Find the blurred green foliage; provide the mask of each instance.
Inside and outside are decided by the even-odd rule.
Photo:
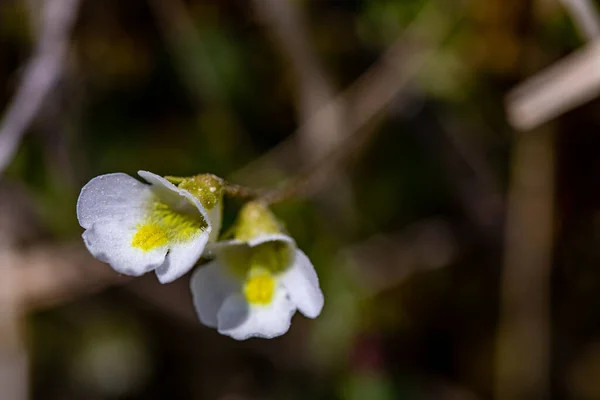
[[[308,200],[298,198],[273,209],[316,265],[327,301],[322,316],[313,322],[296,317],[291,331],[280,339],[238,343],[177,314],[172,307],[191,313],[191,302],[175,302],[187,289],[186,282],[173,290],[155,288],[152,295],[167,306],[157,306],[137,295],[135,284],[104,291],[31,316],[28,320],[34,399],[368,399],[489,398],[492,392],[492,353],[497,310],[497,286],[502,254],[502,224],[489,226],[473,218],[468,198],[476,200],[479,175],[452,137],[458,135],[489,168],[489,178],[499,190],[505,189],[511,134],[503,117],[503,95],[515,82],[582,44],[563,9],[550,5],[534,10],[522,1],[465,1],[436,1],[440,20],[455,24],[451,34],[388,110],[373,139],[344,170],[350,198],[342,198],[344,206],[328,200],[335,197],[335,186]],[[190,0],[182,4],[193,29],[170,30],[152,1],[84,1],[73,37],[67,73],[53,95],[53,108],[36,120],[6,175],[31,196],[44,229],[44,242],[78,240],[81,232],[75,217],[75,204],[80,187],[96,175],[119,171],[134,175],[140,168],[164,175],[186,176],[206,172],[228,177],[288,138],[301,122],[295,115],[297,89],[287,60],[281,54],[248,1]],[[311,43],[337,91],[359,78],[394,42],[428,2],[421,0],[295,1],[305,14]],[[597,313],[598,255],[589,255],[600,226],[591,224],[598,202],[577,210],[590,184],[598,193],[598,164],[591,163],[589,180],[569,183],[569,170],[559,179],[561,223],[572,229],[560,233],[558,276],[571,277],[557,285],[565,304],[555,313],[580,335],[571,336],[560,327],[556,341],[559,363],[553,385],[558,398],[583,398],[562,378],[577,360],[564,355],[579,340],[597,341],[600,328],[597,318],[586,324]],[[395,235],[415,223],[442,218],[450,227],[458,252],[445,266],[425,272],[413,270],[414,253],[395,259],[394,252],[412,244],[394,244],[370,263],[351,261],[342,254],[374,236]],[[0,3],[0,103],[7,105],[33,43],[26,2],[11,0]],[[565,121],[565,131],[597,132],[596,102]],[[382,291],[372,290],[364,278],[380,274],[390,282]],[[225,229],[233,222],[239,202],[233,199],[225,216]],[[293,172],[284,168],[255,172],[283,178]],[[565,146],[577,154],[590,143]],[[567,165],[579,165],[560,151]],[[582,158],[597,159],[597,149]],[[567,315],[576,308],[581,318]],[[527,61],[535,51],[537,64]]]

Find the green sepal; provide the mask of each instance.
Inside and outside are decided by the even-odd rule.
[[[260,235],[269,234],[278,234],[283,233],[280,225],[275,217],[269,209],[264,205],[258,202],[248,202],[240,210],[234,229],[234,238],[241,241],[248,241]]]
[[[211,210],[222,202],[223,196],[223,180],[215,175],[209,174],[200,174],[192,177],[183,177],[165,176],[165,179],[190,193],[199,200],[206,210]]]

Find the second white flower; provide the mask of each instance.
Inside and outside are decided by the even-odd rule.
[[[234,239],[217,243],[213,249],[215,260],[197,269],[191,277],[191,287],[195,307],[201,322],[208,326],[217,328],[220,333],[241,341],[251,337],[271,338],[282,335],[288,331],[293,314],[298,310],[308,318],[315,318],[320,314],[324,301],[317,275],[311,262],[303,252],[297,249],[294,240],[282,233],[274,218],[266,208],[256,203],[248,203],[241,211],[235,229]]]

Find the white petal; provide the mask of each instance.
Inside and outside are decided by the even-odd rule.
[[[319,282],[318,277],[310,260],[302,251],[297,250],[294,264],[280,276],[281,282],[286,289],[291,300],[296,306],[301,313],[310,318],[316,318],[320,313],[323,307],[324,301],[323,294],[319,286]]]
[[[97,222],[112,220],[138,220],[146,211],[146,205],[152,194],[150,187],[123,173],[114,173],[96,177],[87,183],[82,189],[77,204],[77,215],[80,225],[87,229]]]
[[[131,243],[136,231],[135,225],[128,225],[121,221],[107,221],[94,223],[91,228],[86,230],[82,236],[88,249],[93,256],[104,262],[108,263],[117,271],[126,275],[139,276],[151,270],[164,263],[167,250],[167,246],[162,246],[152,250],[146,251],[132,247]]]
[[[274,297],[270,305],[266,306],[250,306],[242,295],[238,293],[227,298],[223,304],[217,315],[218,325],[218,331],[222,334],[229,336],[237,340],[243,340],[253,337],[271,338],[283,335],[287,332],[290,326],[291,319],[296,309],[292,302],[288,299],[283,288],[277,288],[275,292]]]
[[[274,241],[280,241],[288,243],[295,249],[296,244],[292,238],[283,234],[263,234],[257,236],[249,241],[245,242],[237,239],[223,240],[213,243],[209,243],[207,247],[208,256],[217,257],[224,252],[229,251],[237,247],[244,247],[248,248],[257,246],[264,243]]]
[[[164,264],[154,270],[159,280],[162,284],[171,282],[182,276],[186,273],[197,263],[201,256],[208,240],[208,233],[204,231],[189,242],[181,243],[174,243],[169,245],[169,251]]]
[[[295,247],[295,242],[290,236],[283,234],[261,234],[251,239],[247,242],[250,247],[254,247],[267,242],[276,241],[280,241],[288,243]]]
[[[201,322],[210,327],[217,327],[217,314],[224,302],[230,295],[241,292],[242,283],[227,271],[226,267],[221,264],[217,261],[214,261],[198,268],[192,275],[190,282],[190,286],[193,298],[195,308]]]
[[[212,230],[209,237],[209,242],[213,243],[217,242],[219,234],[221,229],[222,221],[223,205],[221,201],[220,203],[216,205],[211,209],[206,211],[209,220],[211,225]]]
[[[174,210],[181,212],[188,212],[199,211],[204,218],[208,225],[207,233],[210,233],[212,224],[205,209],[197,198],[187,191],[176,187],[176,186],[164,178],[148,171],[138,171],[138,175],[152,185],[152,190],[156,196],[169,205]]]

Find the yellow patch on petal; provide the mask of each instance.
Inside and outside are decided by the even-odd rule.
[[[148,251],[155,249],[164,245],[169,242],[169,238],[165,232],[160,226],[156,225],[140,225],[132,240],[132,246],[143,250]]]
[[[167,204],[160,202],[154,202],[149,219],[154,223],[162,227],[167,233],[170,242],[185,242],[190,240],[197,234],[208,226],[199,212],[195,214],[185,214],[171,209]]]
[[[266,305],[270,304],[274,296],[275,284],[274,278],[267,271],[262,271],[255,274],[249,274],[251,275],[244,285],[244,295],[249,303],[255,305]]]
[[[176,211],[170,208],[167,204],[157,201],[151,203],[149,214],[145,222],[139,225],[131,243],[132,247],[140,249],[144,251],[149,251],[170,243],[178,243],[190,241],[198,234],[208,227],[203,217],[200,213],[194,214],[188,214]]]

